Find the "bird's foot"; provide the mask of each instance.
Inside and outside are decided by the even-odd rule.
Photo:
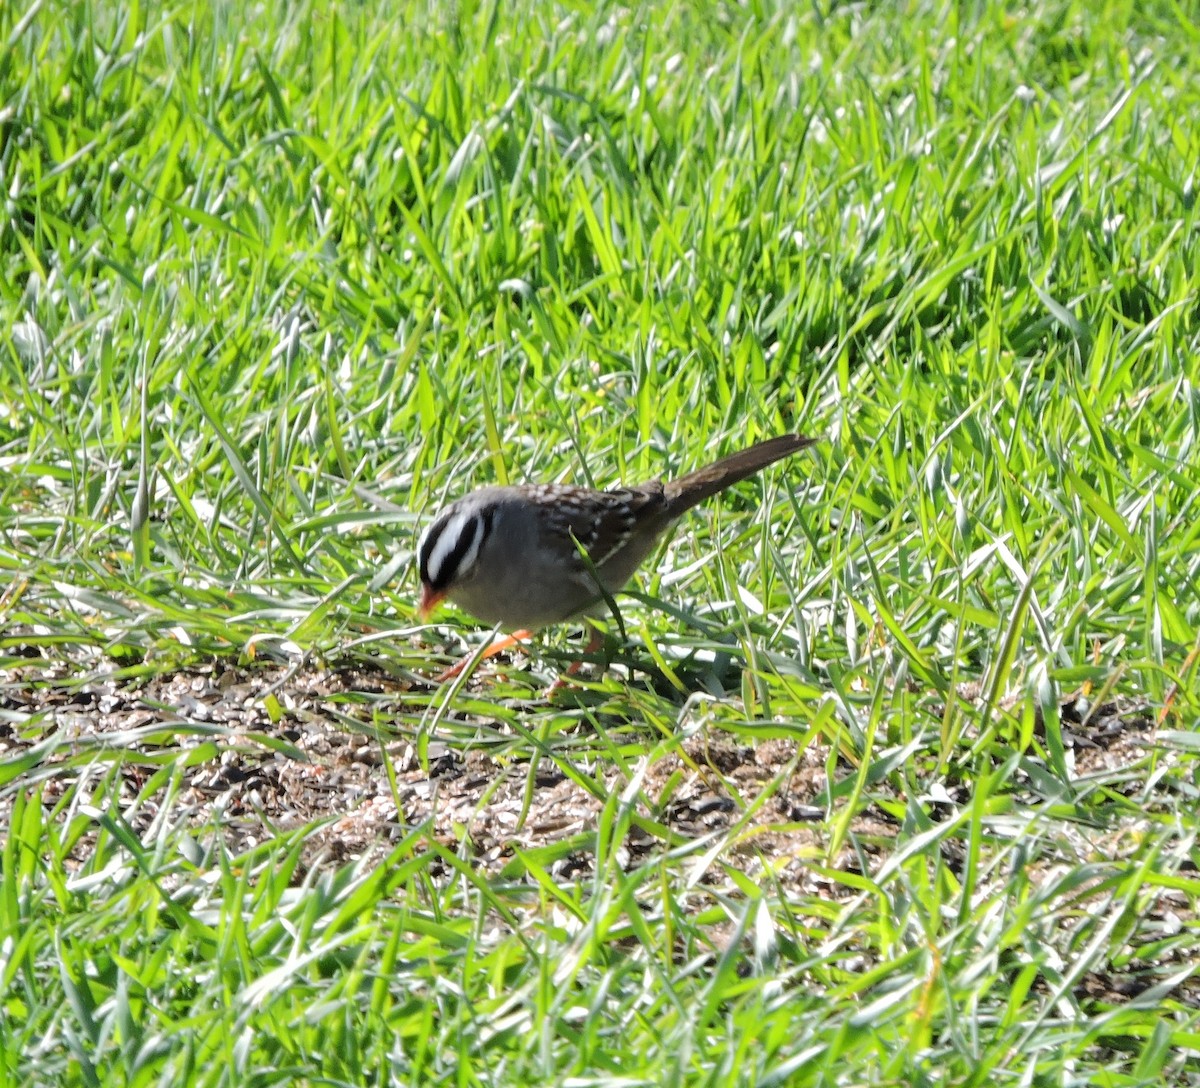
[[[582,657],[571,664],[564,673],[549,686],[545,693],[546,698],[553,697],[556,693],[570,685],[572,677],[576,675],[585,663]],[[583,652],[584,656],[595,654],[604,646],[604,636],[599,630],[589,624],[590,636],[588,643]]]
[[[434,682],[440,684],[456,678],[472,661],[480,662],[524,642],[529,641],[534,636],[530,630],[521,629],[509,635],[501,636],[491,643],[482,653],[465,655],[462,659],[439,674],[434,678]]]

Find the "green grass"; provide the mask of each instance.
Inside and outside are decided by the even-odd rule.
[[[1200,880],[1197,876],[1200,583],[1200,16],[1191,2],[727,4],[96,5],[53,0],[0,8],[0,873],[0,1081],[13,1084],[154,1085],[385,1084],[1200,1085]],[[628,481],[675,473],[785,428],[820,435],[819,446],[689,516],[620,603],[629,641],[609,646],[617,666],[548,701],[540,692],[576,653],[565,630],[458,686],[420,680],[488,635],[450,611],[427,629],[415,620],[415,534],[441,502],[479,484],[518,479]],[[370,798],[384,814],[360,843],[343,830]]]

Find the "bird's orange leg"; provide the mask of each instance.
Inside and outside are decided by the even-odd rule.
[[[590,636],[588,643],[582,652],[586,655],[590,655],[599,651],[604,646],[604,638],[600,631],[589,624]],[[584,663],[582,657],[567,668],[565,676],[571,676],[578,672]]]
[[[478,657],[478,661],[482,661],[506,650],[520,643],[528,641],[533,638],[533,632],[525,629],[520,629],[509,635],[500,636],[487,647]],[[434,678],[434,683],[444,683],[458,676],[468,664],[476,655],[468,654],[454,665],[448,668]]]
[[[574,676],[584,664],[582,657],[569,666],[565,673],[557,678],[545,692],[545,697],[549,698],[569,684],[569,677]],[[583,652],[586,655],[594,654],[604,646],[604,637],[600,631],[589,624],[590,636],[589,641]]]

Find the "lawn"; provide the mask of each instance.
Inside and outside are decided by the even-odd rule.
[[[37,0],[0,9],[0,1083],[18,1085],[747,1085],[1200,1086],[1200,213],[1200,13],[1193,0],[727,3],[130,4]],[[532,480],[617,485],[679,475],[754,441],[790,430],[819,441],[690,513],[654,553],[574,684],[547,690],[583,652],[569,625],[438,685],[430,678],[493,635],[452,607],[419,621],[415,540],[440,506],[478,485]]]

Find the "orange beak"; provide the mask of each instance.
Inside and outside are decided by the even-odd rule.
[[[428,584],[422,583],[421,595],[418,607],[418,614],[421,620],[425,621],[433,610],[446,598],[447,594],[443,591],[434,591]]]

